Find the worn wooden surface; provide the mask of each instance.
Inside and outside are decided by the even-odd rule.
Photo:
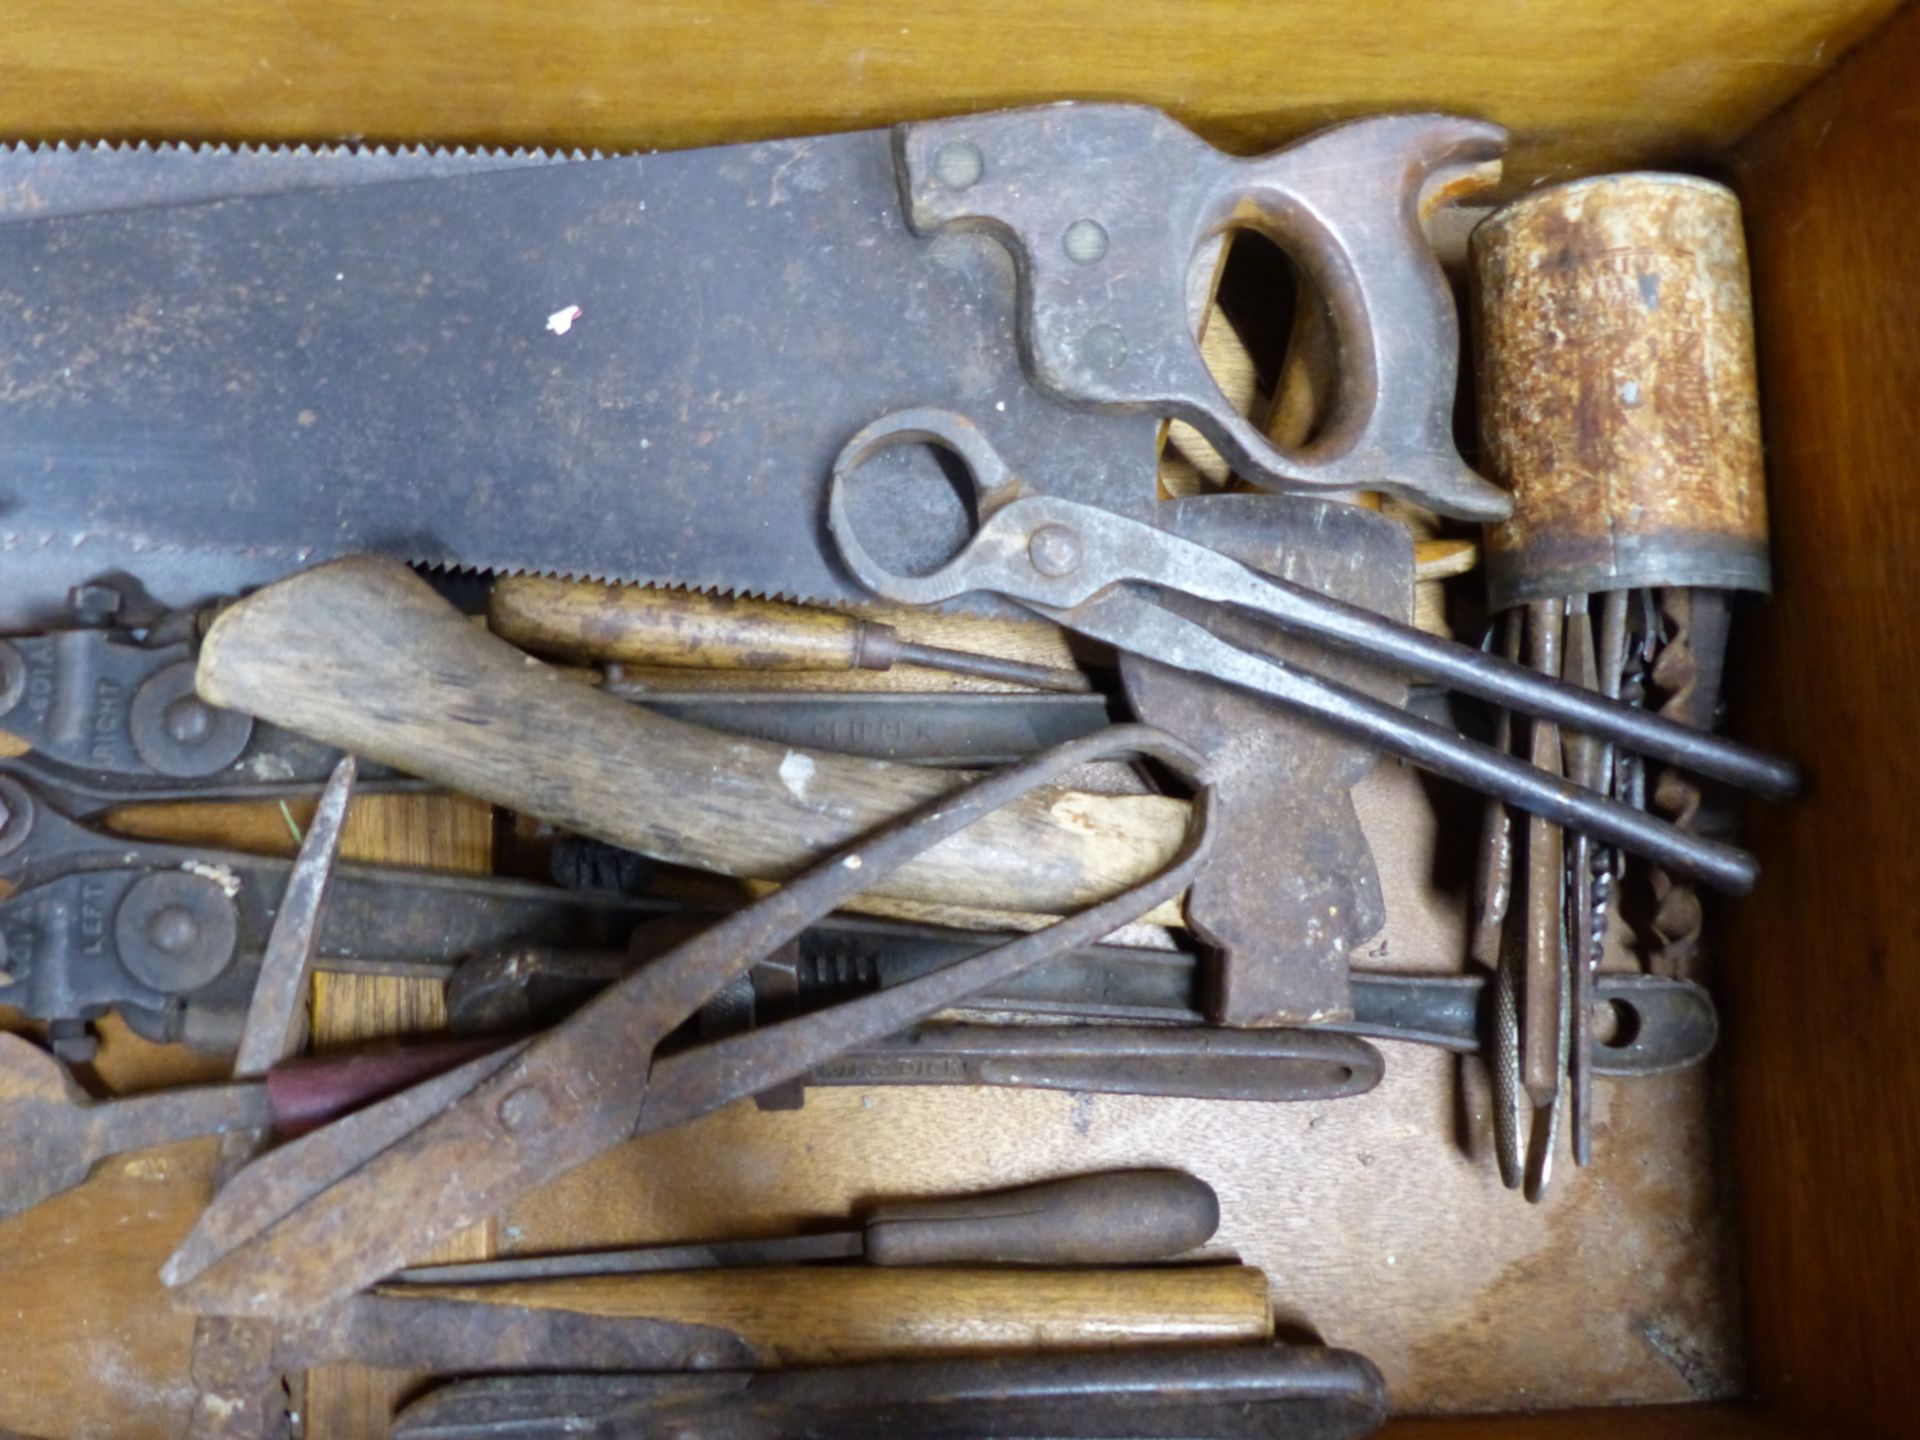
[[[470,624],[403,566],[362,557],[323,566],[265,588],[223,612],[203,642],[196,682],[202,697],[288,726],[429,779],[661,859],[734,875],[783,879],[963,782],[949,773],[715,734],[655,715],[585,687]],[[1187,834],[1186,803],[1162,795],[1098,796],[1045,786],[929,849],[871,887],[876,894],[947,903],[996,905],[1055,913],[1109,897],[1162,871]]]
[[[1394,1418],[1380,1433],[1380,1440],[1793,1440],[1808,1433],[1747,1403],[1677,1407],[1661,1406],[1627,1409],[1588,1410],[1545,1415],[1461,1418]]]
[[[1221,1264],[1131,1268],[883,1267],[780,1266],[512,1282],[476,1287],[428,1287],[421,1295],[617,1317],[647,1317],[719,1327],[747,1337],[769,1365],[807,1365],[964,1352],[1004,1353],[1031,1347],[1071,1349],[1182,1343],[1251,1343],[1271,1337],[1273,1326],[1266,1275],[1251,1267]]]
[[[801,688],[849,690],[1007,693],[1028,687],[904,663],[874,670],[857,665],[856,620],[834,609],[654,587],[600,585],[532,575],[507,578],[495,586],[489,605],[489,628],[523,649],[557,663],[618,663],[626,680],[655,690]],[[1076,668],[1065,632],[1048,622],[942,614],[919,608],[875,603],[860,610],[861,616],[893,628],[900,640],[1061,669]]]
[[[177,0],[71,6],[38,1],[10,6],[0,132],[33,138],[368,139],[665,148],[813,132],[1072,96],[1155,101],[1227,147],[1252,152],[1344,116],[1398,107],[1445,108],[1489,116],[1517,130],[1516,178],[1670,161],[1723,149],[1800,88],[1892,8],[1892,0],[1706,0],[1688,6],[1645,0],[1564,4],[1356,0],[1333,11],[1311,0],[1200,0],[1173,8],[1148,0],[1072,0],[1036,9],[972,0],[938,6],[869,0],[826,6],[802,0],[741,5],[593,0],[553,7],[494,0],[425,0],[397,9],[354,0],[249,0],[215,7]]]
[[[1749,816],[1768,882],[1732,916],[1724,978],[1733,1009],[1737,1165],[1745,1212],[1745,1253],[1755,1384],[1786,1411],[1858,1437],[1913,1435],[1920,1408],[1920,1375],[1909,1344],[1920,1318],[1920,1047],[1920,974],[1913,858],[1920,850],[1920,758],[1910,728],[1920,684],[1920,626],[1913,603],[1920,524],[1913,457],[1920,451],[1920,251],[1920,173],[1913,156],[1920,139],[1920,12],[1909,9],[1860,53],[1741,148],[1736,175],[1747,209],[1754,268],[1779,599],[1739,628],[1746,664],[1735,663],[1736,713],[1753,737],[1808,762],[1812,793],[1792,809]]]

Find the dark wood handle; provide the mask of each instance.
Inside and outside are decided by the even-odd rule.
[[[996,1193],[897,1203],[873,1210],[865,1222],[866,1259],[881,1266],[960,1263],[1069,1265],[1138,1264],[1172,1257],[1206,1244],[1217,1228],[1220,1212],[1215,1192],[1204,1181],[1178,1170],[1152,1169],[1088,1174]]]
[[[965,781],[965,776],[727,736],[646,712],[545,666],[468,620],[401,564],[376,557],[350,557],[272,585],[225,610],[204,639],[196,683],[202,696],[446,786],[662,860],[733,875],[782,880],[867,832]],[[1117,893],[1164,867],[1185,835],[1186,803],[1157,796],[1095,796],[1051,788],[1033,794],[936,847],[875,888],[881,895],[1056,914]]]
[[[283,1137],[296,1137],[356,1109],[449,1070],[506,1043],[500,1037],[491,1037],[383,1046],[367,1050],[299,1057],[274,1066],[264,1079],[273,1127]]]

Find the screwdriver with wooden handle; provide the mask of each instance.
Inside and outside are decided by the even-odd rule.
[[[413,1267],[392,1278],[410,1284],[464,1285],[854,1259],[882,1266],[945,1264],[1095,1265],[1144,1263],[1185,1253],[1206,1243],[1218,1228],[1218,1196],[1204,1180],[1173,1169],[1139,1169],[1088,1174],[999,1192],[883,1205],[869,1213],[858,1228],[761,1240],[738,1240]]]
[[[526,575],[502,577],[491,591],[488,620],[495,633],[533,654],[574,663],[609,663],[714,669],[838,672],[860,669],[883,671],[902,663],[1050,691],[1082,693],[1091,687],[1078,670],[906,641],[892,625],[827,610],[771,600],[635,586],[615,586]]]

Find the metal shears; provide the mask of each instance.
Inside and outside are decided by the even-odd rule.
[[[1045,961],[1102,937],[1185,889],[1206,856],[1209,795],[1197,755],[1166,734],[1134,724],[1074,740],[958,789],[826,858],[772,893],[654,959],[546,1032],[476,1059],[283,1146],[244,1169],[223,1188],[161,1273],[206,1314],[283,1319],[305,1316],[423,1258],[434,1244],[632,1135],[672,1127],[809,1070],[846,1050],[890,1034]],[[1038,930],[995,944],[896,987],[654,1061],[655,1044],[761,957],[917,855],[1027,792],[1093,760],[1149,756],[1195,789],[1188,831],[1178,851],[1148,879]],[[1298,1071],[1303,1078],[1337,1085],[1349,1074],[1337,1037],[1307,1036]]]
[[[1732,893],[1745,893],[1757,878],[1757,862],[1738,848],[1700,837],[1578,785],[1545,774],[1521,760],[1295,665],[1245,651],[1153,597],[1155,590],[1252,613],[1287,631],[1519,712],[1543,718],[1776,800],[1795,794],[1800,777],[1791,763],[1590,692],[1259,571],[1146,522],[1041,492],[1009,467],[973,421],[946,409],[916,408],[893,413],[865,427],[846,444],[833,465],[827,521],[848,572],[871,592],[887,600],[925,606],[980,592],[999,595],[1089,638],[1161,663],[1264,695],[1388,754]],[[979,524],[962,548],[938,568],[919,576],[889,570],[862,542],[847,481],[863,464],[885,450],[910,443],[936,444],[960,459],[970,481]]]

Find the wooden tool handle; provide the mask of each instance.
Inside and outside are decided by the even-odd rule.
[[[1145,1169],[1084,1175],[993,1193],[895,1203],[872,1210],[864,1225],[866,1259],[876,1265],[926,1265],[958,1262],[1040,1264],[1127,1264],[1169,1258],[1207,1243],[1219,1225],[1217,1194],[1204,1181],[1176,1169]]]
[[[580,684],[472,624],[401,564],[372,556],[335,561],[268,587],[223,611],[204,639],[196,680],[202,698],[267,719],[424,778],[658,859],[732,875],[780,880],[966,780],[965,776],[736,738],[661,717]],[[909,899],[1057,913],[1115,894],[1165,867],[1185,836],[1186,803],[1158,796],[1097,796],[1052,788],[1034,793],[934,848],[875,888],[879,894]]]
[[[744,1336],[771,1365],[815,1364],[890,1357],[1201,1342],[1245,1342],[1271,1338],[1273,1324],[1264,1272],[1237,1265],[1199,1265],[1136,1269],[881,1269],[857,1266],[774,1267],[571,1278],[462,1287],[415,1284],[380,1291],[417,1300],[458,1300],[622,1317],[639,1316],[717,1326]]]
[[[829,611],[765,600],[634,586],[613,586],[536,576],[509,576],[496,581],[489,602],[489,624],[496,634],[535,654],[570,661],[784,671],[842,671],[857,668],[887,668],[893,658],[889,647],[867,656],[862,645],[869,632],[884,640],[892,630]]]
[[[284,1137],[296,1137],[358,1108],[458,1066],[506,1043],[497,1036],[470,1039],[420,1042],[335,1054],[304,1056],[275,1065],[264,1078],[273,1128]]]

